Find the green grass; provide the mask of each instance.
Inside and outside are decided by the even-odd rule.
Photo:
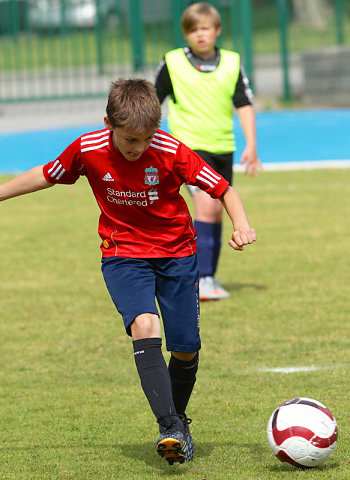
[[[305,23],[298,23],[293,17],[292,11],[289,12],[287,38],[288,36],[288,48],[291,53],[312,49],[328,47],[337,43],[337,37],[335,17],[335,6],[336,0],[330,2],[332,8],[324,25],[319,26]],[[276,54],[280,54],[281,48],[281,33],[280,29],[277,2],[273,4],[269,5],[254,6],[252,13],[253,51],[255,55],[270,53]],[[350,2],[344,2],[343,28],[344,42],[348,46],[350,42]],[[288,2],[290,7],[292,2]]]
[[[43,70],[96,67],[108,69],[116,66],[123,67],[133,64],[133,49],[129,25],[123,23],[111,26],[104,25],[100,37],[95,30],[69,30],[62,32],[49,30],[42,34],[30,31],[20,32],[17,36],[5,35],[0,36],[0,71],[5,72],[19,72]],[[280,54],[280,31],[277,5],[257,5],[252,9],[252,43],[254,55],[269,54]],[[323,27],[297,23],[290,17],[288,33],[288,47],[291,53],[305,50],[325,47],[336,44],[337,40],[334,11]],[[167,51],[175,47],[174,42],[173,25],[172,20],[144,25],[143,60],[145,66],[155,67]],[[229,9],[222,8],[223,33],[218,40],[221,47],[237,50],[244,54],[244,41],[241,20],[241,12],[239,7],[236,14],[239,18],[231,21]],[[346,2],[343,23],[344,43],[350,45],[350,7]],[[233,39],[237,40],[238,45],[233,45]]]
[[[258,243],[236,253],[227,246],[231,226],[225,221],[223,247],[218,276],[232,295],[225,301],[201,304],[201,331],[203,344],[198,380],[187,413],[193,418],[192,431],[196,446],[196,456],[193,463],[171,468],[155,454],[156,424],[141,390],[133,361],[130,341],[124,332],[121,321],[107,293],[100,271],[99,239],[96,232],[98,211],[86,182],[82,180],[70,187],[61,186],[1,203],[1,246],[0,401],[0,480],[161,480],[165,478],[195,480],[348,479],[350,430],[348,388],[350,370],[349,293],[349,218],[350,170],[320,171],[266,173],[253,180],[237,173],[236,185],[244,201],[251,223],[258,231]],[[321,469],[296,472],[273,457],[266,440],[266,424],[275,406],[295,396],[309,396],[326,404],[336,417],[339,427],[339,443],[333,455]],[[266,373],[260,369],[289,366],[329,367],[319,371],[290,374]]]
[[[69,32],[64,35],[53,32],[47,34],[37,35],[28,33],[20,36],[15,40],[10,37],[3,37],[0,43],[1,71],[30,71],[66,68],[92,67],[101,64],[105,65],[126,64],[130,63],[130,43],[126,35],[121,35],[119,31],[106,30],[99,39],[93,31],[75,31]],[[98,40],[100,40],[101,48],[99,57],[99,47]]]

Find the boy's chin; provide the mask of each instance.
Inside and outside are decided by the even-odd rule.
[[[129,161],[136,161],[140,158],[142,154],[136,154],[126,153],[122,155]]]

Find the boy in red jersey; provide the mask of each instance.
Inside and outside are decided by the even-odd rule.
[[[158,129],[161,116],[160,107],[153,84],[142,79],[118,80],[111,85],[104,122],[107,129],[83,135],[66,148],[58,158],[45,165],[36,167],[0,186],[0,201],[6,199],[47,188],[57,183],[74,184],[82,174],[87,177],[101,211],[99,226],[102,255],[102,270],[107,287],[114,302],[124,321],[126,332],[132,337],[135,361],[142,387],[159,425],[160,435],[156,442],[156,449],[170,464],[193,460],[194,446],[185,412],[195,382],[200,348],[198,280],[199,276],[196,252],[196,235],[187,206],[179,191],[183,182],[196,185],[222,202],[235,228],[229,243],[236,250],[243,250],[244,246],[256,240],[255,230],[250,228],[242,203],[236,191],[195,153],[173,137]],[[172,354],[167,368],[161,349],[162,342],[161,325],[155,299],[157,299],[162,316],[167,348]]]

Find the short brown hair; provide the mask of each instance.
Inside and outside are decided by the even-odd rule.
[[[206,2],[198,2],[189,6],[183,13],[181,19],[181,27],[184,34],[189,33],[198,23],[203,17],[210,17],[213,22],[215,27],[218,28],[221,26],[221,20],[220,15],[216,8]]]
[[[139,79],[119,79],[111,84],[106,110],[110,123],[113,128],[126,127],[138,133],[155,129],[160,126],[161,114],[161,107],[153,84],[147,80],[138,78]]]

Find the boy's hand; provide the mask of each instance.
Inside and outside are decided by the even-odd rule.
[[[255,149],[247,147],[246,147],[243,152],[240,159],[240,165],[245,165],[245,168],[244,173],[249,175],[252,176],[256,176],[262,168],[262,164],[258,157],[257,158],[257,153]]]
[[[255,229],[251,228],[247,228],[249,229],[239,229],[233,232],[232,237],[229,242],[229,244],[232,248],[236,250],[243,251],[244,249],[244,245],[247,245],[252,243],[257,240]]]

